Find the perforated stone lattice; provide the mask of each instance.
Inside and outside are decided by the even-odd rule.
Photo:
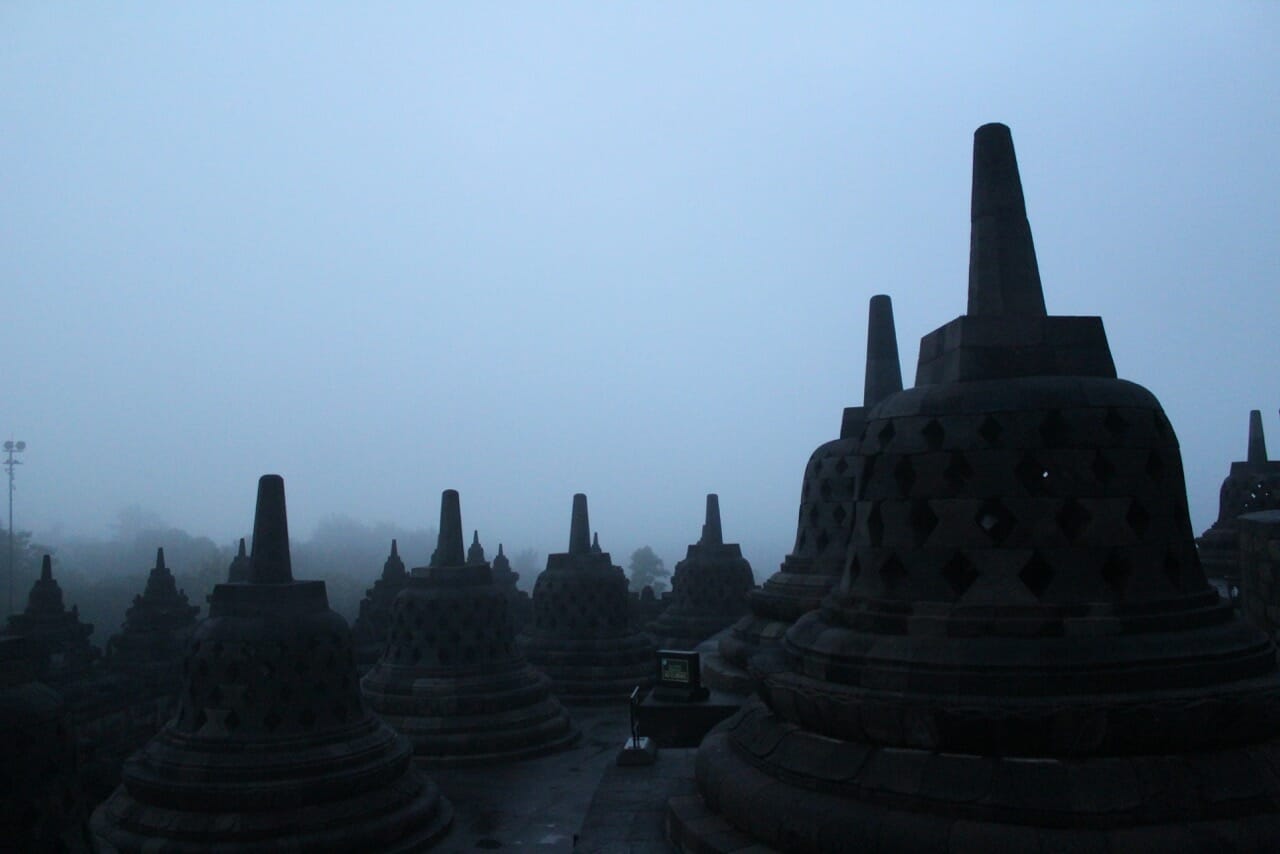
[[[467,594],[451,595],[449,591],[437,591],[431,596],[418,594],[411,581],[409,592],[398,597],[393,607],[386,654],[387,660],[399,665],[442,668],[459,667],[481,667],[491,662],[507,661],[518,654],[509,628],[508,599],[493,587],[488,595]]]

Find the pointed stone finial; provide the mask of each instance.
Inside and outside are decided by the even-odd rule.
[[[282,476],[269,474],[261,477],[259,483],[253,535],[249,583],[264,584],[285,584],[293,581],[289,544],[284,485]]]
[[[593,554],[602,554],[602,549],[599,543],[598,532],[593,532],[593,536],[591,550]]]
[[[573,496],[573,501],[569,550],[569,554],[586,554],[591,552],[591,545],[587,498],[584,494],[578,493]]]
[[[45,554],[42,559],[41,573],[40,578],[41,581],[52,581],[51,555]]]
[[[886,295],[874,295],[870,301],[868,320],[867,349],[865,371],[863,405],[869,409],[891,394],[902,391],[903,386],[891,298]]]
[[[238,552],[237,557],[239,558],[243,558],[247,557],[246,550],[246,540],[242,536],[239,540]]]
[[[978,128],[974,136],[971,212],[971,242],[967,314],[972,315],[1005,316],[1046,316],[1046,308],[1010,130],[1004,124],[992,123]]]
[[[166,569],[163,547],[159,547],[157,550],[155,565],[154,569],[158,571],[165,571]]]
[[[432,557],[431,565],[437,567],[463,566],[465,562],[464,541],[461,521],[459,493],[455,490],[449,489],[442,493],[439,529],[437,547]]]
[[[500,558],[505,557],[504,552],[503,544],[500,542],[496,556]]]
[[[478,537],[478,529],[473,532],[473,540],[467,552],[467,564],[483,564],[486,562],[483,548]]]
[[[1250,415],[1248,441],[1247,462],[1253,464],[1263,463],[1267,462],[1267,454],[1261,412],[1257,410],[1251,410]]]
[[[706,508],[705,519],[700,540],[701,545],[723,545],[723,539],[720,512],[717,494],[707,494],[706,499]]]
[[[390,556],[393,558],[398,558],[398,546],[397,539],[393,538],[391,543]]]

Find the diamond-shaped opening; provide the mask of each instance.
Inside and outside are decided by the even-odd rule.
[[[1140,537],[1144,536],[1149,527],[1150,519],[1150,515],[1136,498],[1131,501],[1125,517],[1127,523],[1132,530]]]
[[[894,467],[894,478],[900,493],[903,497],[909,495],[916,478],[914,467],[909,458],[903,456]]]
[[[1129,426],[1127,421],[1113,408],[1109,408],[1103,422],[1104,427],[1117,438],[1122,437],[1127,431]]]
[[[848,470],[849,465],[847,457],[842,456],[837,461],[834,466],[835,473],[842,475]]]
[[[1104,580],[1112,590],[1118,594],[1122,594],[1132,573],[1132,568],[1127,557],[1114,550],[1108,555],[1101,572]]]
[[[956,491],[961,490],[967,481],[974,473],[966,457],[961,451],[952,452],[946,468],[944,474],[949,486]]]
[[[1092,518],[1087,509],[1075,499],[1067,499],[1056,515],[1056,520],[1060,528],[1069,540],[1074,541],[1081,534]]]
[[[872,547],[878,547],[883,543],[884,523],[881,515],[879,503],[874,503],[871,508],[868,514],[867,523],[868,539]]]
[[[1026,491],[1032,495],[1043,495],[1047,490],[1050,480],[1050,469],[1040,461],[1033,452],[1025,452],[1015,468],[1015,474]]]
[[[982,438],[989,444],[995,445],[999,440],[1003,432],[1003,429],[997,420],[989,414],[983,421],[978,429],[978,434]]]
[[[1039,429],[1041,438],[1045,445],[1051,447],[1060,445],[1067,437],[1069,433],[1069,428],[1066,420],[1059,410],[1054,409],[1048,411],[1042,420]]]
[[[832,515],[834,522],[838,525],[843,525],[848,515],[843,504],[836,504],[832,511]]]
[[[814,458],[811,474],[815,477],[821,474],[823,467],[823,460],[820,458]]]
[[[945,436],[945,431],[940,422],[935,419],[931,419],[922,430],[922,434],[929,449],[935,451],[941,449]]]
[[[828,501],[831,499],[832,491],[832,483],[828,480],[824,480],[821,484],[819,490],[821,497],[824,501]]]
[[[912,502],[908,518],[908,522],[915,536],[916,546],[924,545],[932,531],[937,527],[939,519],[927,500],[917,500]]]
[[[1149,454],[1144,470],[1149,478],[1153,481],[1158,483],[1164,479],[1165,471],[1165,465],[1161,455],[1157,450],[1152,450]]]
[[[896,434],[896,430],[891,420],[887,420],[877,433],[880,444],[882,450],[886,447]]]
[[[1163,566],[1164,574],[1175,589],[1181,589],[1181,566],[1179,562],[1171,551],[1165,555]]]
[[[972,585],[978,577],[978,573],[971,562],[962,554],[957,552],[943,567],[942,574],[954,592],[957,597],[962,596]]]
[[[885,589],[890,592],[895,591],[905,580],[907,575],[905,567],[901,561],[895,556],[891,555],[881,566],[879,572]]]
[[[1054,574],[1051,566],[1044,558],[1039,551],[1035,549],[1019,574],[1019,578],[1026,587],[1037,599],[1041,598],[1051,582]]]
[[[819,531],[816,543],[819,552],[824,552],[830,543],[830,538],[828,532],[824,529]]]
[[[997,499],[988,499],[980,508],[975,517],[975,522],[991,539],[994,544],[999,545],[1007,538],[1014,528],[1016,521],[1011,512]]]
[[[1092,470],[1094,475],[1098,482],[1104,485],[1109,483],[1116,474],[1116,468],[1107,458],[1103,451],[1100,450],[1095,452],[1095,457],[1092,464]]]

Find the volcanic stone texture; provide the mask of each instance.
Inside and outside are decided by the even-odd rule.
[[[575,495],[569,552],[548,555],[547,565],[536,581],[533,597],[533,621],[520,640],[527,660],[551,678],[554,694],[567,704],[624,703],[635,687],[647,688],[655,679],[656,664],[655,649],[650,640],[633,626],[628,615],[628,583],[622,568],[613,565],[608,552],[593,552],[589,540],[586,495]]]
[[[658,648],[691,649],[737,620],[747,610],[747,595],[755,586],[750,564],[742,557],[740,545],[723,543],[718,496],[707,495],[706,516],[699,542],[689,546],[685,559],[676,564],[672,580],[671,602],[662,614],[650,625],[649,632]]]
[[[515,645],[506,592],[493,580],[489,565],[474,555],[463,565],[460,539],[453,549],[442,540],[462,527],[441,522],[437,560],[457,559],[456,564],[416,568],[393,603],[386,652],[361,683],[368,704],[395,729],[409,738],[418,761],[434,765],[483,763],[532,757],[564,749],[580,736],[561,704],[550,693],[550,680],[528,664]],[[441,514],[459,515],[458,494],[451,490],[445,493]]]
[[[423,850],[447,830],[453,813],[434,785],[411,766],[411,745],[367,710],[358,688],[350,633],[344,620],[328,608],[324,582],[292,580],[282,479],[268,475],[260,483],[250,582],[215,586],[208,618],[197,626],[184,663],[185,682],[176,717],[125,765],[122,786],[94,812],[90,825],[98,851],[263,852],[282,850],[340,852]]]
[[[1208,586],[1194,550],[1177,439],[1153,395],[1115,377],[1100,323],[1078,323],[1069,358],[1033,354],[1046,374],[1026,377],[1022,348],[1047,328],[1026,288],[1039,289],[1020,196],[1007,183],[1017,172],[1007,127],[988,124],[975,136],[974,233],[984,237],[973,251],[969,313],[983,319],[977,339],[954,338],[949,348],[1003,351],[1003,357],[971,360],[933,353],[926,337],[915,388],[890,396],[868,413],[850,559],[829,599],[791,626],[780,648],[752,660],[762,675],[759,698],[703,740],[696,764],[704,816],[682,804],[668,815],[674,838],[689,850],[715,850],[715,821],[786,851],[1280,851],[1280,686],[1274,645]],[[956,366],[956,374],[932,372],[929,362]]]

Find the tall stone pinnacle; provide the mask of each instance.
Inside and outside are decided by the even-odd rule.
[[[598,554],[602,553],[602,549],[599,543],[598,532],[593,532],[591,550],[592,554]]]
[[[902,391],[902,380],[891,297],[884,295],[875,295],[870,299],[863,403],[864,407],[870,408],[891,394]]]
[[[241,558],[245,558],[247,556],[246,549],[246,540],[242,536],[239,540],[238,551],[237,557]]]
[[[699,544],[706,545],[723,545],[723,539],[720,512],[717,494],[707,494],[706,499],[706,510],[705,519]]]
[[[282,477],[278,475],[265,475],[260,478],[255,515],[250,573],[247,582],[259,584],[283,584],[293,582],[291,566],[284,485]]]
[[[51,555],[45,554],[42,559],[42,565],[40,579],[42,581],[52,581],[51,562]]]
[[[160,571],[164,571],[167,569],[165,563],[163,547],[159,547],[157,550],[156,560],[154,569]]]
[[[967,314],[973,316],[1046,316],[1046,308],[1010,130],[1004,124],[992,123],[978,128],[974,136],[971,212],[971,242]]]
[[[390,554],[391,558],[398,558],[398,548],[397,539],[393,538],[391,545]]]
[[[431,565],[438,567],[463,566],[465,562],[464,541],[461,519],[459,494],[456,490],[447,489],[442,494],[438,540],[437,547],[432,557]]]
[[[587,499],[586,494],[578,493],[573,496],[570,539],[568,554],[587,554],[592,551],[591,544]]]
[[[1261,412],[1257,410],[1251,410],[1250,414],[1248,442],[1247,462],[1251,464],[1267,463],[1267,454]]]

